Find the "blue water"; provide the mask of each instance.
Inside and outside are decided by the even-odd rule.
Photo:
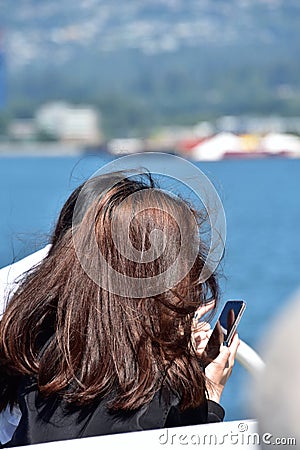
[[[222,283],[223,299],[232,298],[244,298],[249,306],[239,327],[239,333],[242,338],[256,349],[260,349],[263,334],[274,316],[287,305],[291,295],[300,287],[300,160],[269,159],[267,160],[232,160],[197,164],[215,185],[223,201],[227,220],[227,234],[226,252],[222,265],[223,274]],[[73,189],[102,165],[109,161],[109,157],[70,158],[17,158],[1,157],[0,162],[0,267],[24,256],[44,244],[55,222],[55,218],[64,202]],[[249,392],[248,374],[237,364],[225,390],[222,403],[226,410],[226,419],[234,419],[252,417],[253,413],[249,410],[247,396]]]

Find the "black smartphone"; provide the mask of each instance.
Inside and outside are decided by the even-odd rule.
[[[212,333],[204,350],[202,357],[203,361],[205,361],[205,365],[207,365],[213,360],[217,357],[220,351],[220,345],[229,346],[232,340],[233,336],[235,332],[246,307],[246,303],[242,300],[228,300],[225,304],[217,321]]]

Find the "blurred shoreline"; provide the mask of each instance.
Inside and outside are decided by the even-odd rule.
[[[219,147],[219,142],[217,142],[216,151],[209,147],[207,152],[190,152],[185,149],[180,149],[174,145],[156,145],[152,146],[136,139],[117,139],[107,143],[97,146],[91,146],[80,143],[56,142],[4,142],[0,143],[0,158],[50,157],[71,157],[92,155],[99,156],[104,155],[111,158],[123,156],[130,154],[148,152],[159,152],[175,154],[181,157],[189,159],[194,162],[199,161],[217,161],[233,159],[242,159],[246,160],[259,159],[272,159],[277,158],[300,159],[300,152],[293,152],[283,148],[274,152],[270,152],[260,149],[252,151],[248,151],[236,149],[232,150]]]
[[[43,156],[47,157],[51,156],[55,157],[64,156],[75,156],[80,155],[84,153],[84,149],[82,145],[74,144],[58,143],[38,142],[34,142],[22,143],[18,142],[16,143],[0,143],[0,157],[20,157]]]

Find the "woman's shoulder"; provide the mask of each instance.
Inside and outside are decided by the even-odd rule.
[[[179,401],[173,396],[166,396],[165,393],[157,392],[152,400],[140,408],[130,411],[114,411],[109,408],[109,403],[114,393],[100,397],[86,406],[70,404],[61,396],[57,395],[45,397],[38,391],[38,384],[35,378],[25,376],[22,380],[19,390],[19,403],[22,414],[21,419],[10,444],[14,446],[77,438],[103,435],[159,428],[163,428],[168,414],[172,405],[176,405]]]
[[[0,269],[0,318],[3,313],[7,302],[22,280],[22,276],[29,270],[38,264],[48,255],[51,246],[50,244],[18,261]]]

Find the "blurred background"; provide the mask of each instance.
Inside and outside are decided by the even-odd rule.
[[[244,298],[249,305],[239,328],[240,336],[259,351],[269,323],[287,304],[289,298],[299,285],[300,249],[299,229],[300,217],[300,36],[299,32],[300,4],[297,0],[129,0],[123,3],[113,0],[83,0],[79,2],[50,0],[20,0],[13,4],[8,0],[0,1],[0,268],[45,245],[62,204],[73,189],[102,165],[123,154],[151,151],[171,152],[190,160],[208,175],[220,194],[227,218],[228,234],[225,257],[220,268],[223,298]],[[231,381],[226,388],[223,402],[228,420],[251,417],[249,406],[249,378],[243,369],[236,366]]]

